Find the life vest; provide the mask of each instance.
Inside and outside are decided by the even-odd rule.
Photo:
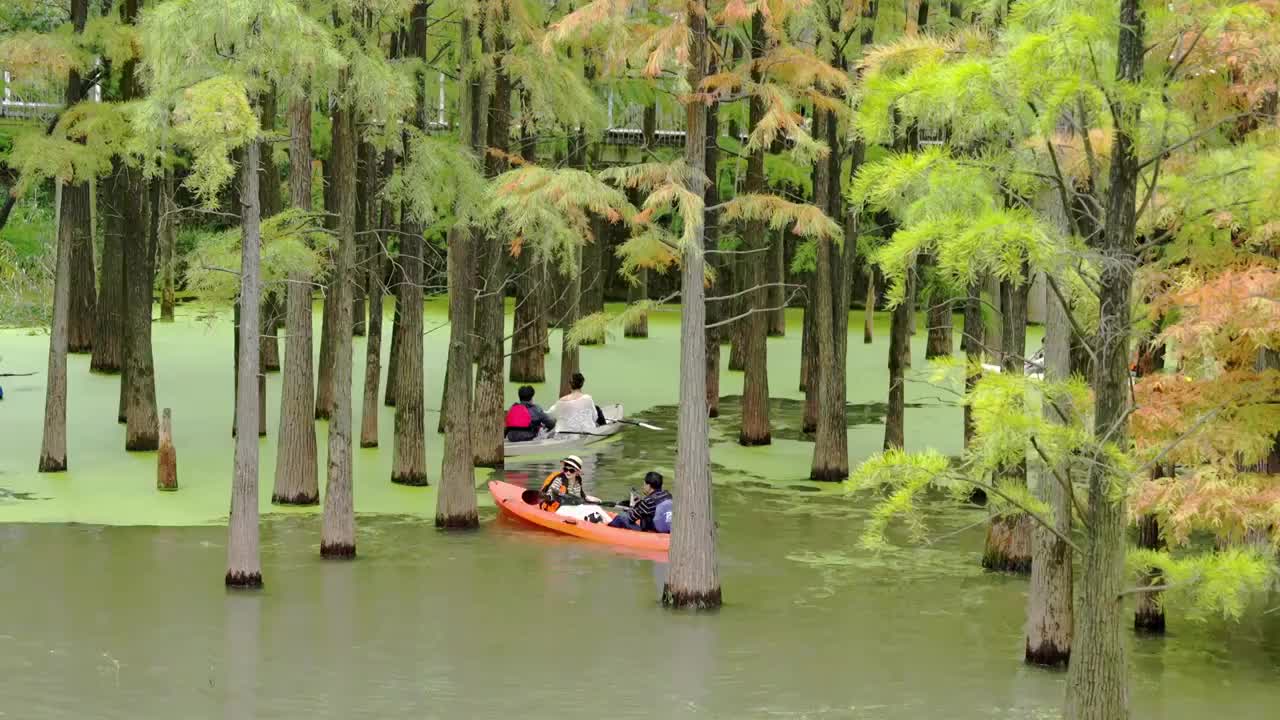
[[[541,487],[542,500],[539,504],[539,508],[551,512],[558,510],[561,505],[560,501],[550,496],[550,487],[557,477],[562,477],[562,475],[558,470],[549,474],[545,479]],[[567,483],[565,488],[567,491]]]
[[[532,416],[527,406],[522,403],[516,403],[507,411],[504,424],[507,430],[528,430],[532,424]]]

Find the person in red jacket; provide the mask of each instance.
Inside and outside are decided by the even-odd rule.
[[[510,442],[526,442],[536,439],[544,431],[549,432],[555,428],[556,420],[546,414],[541,407],[533,403],[534,389],[528,385],[518,388],[519,401],[511,406],[506,415],[505,423],[505,439]]]

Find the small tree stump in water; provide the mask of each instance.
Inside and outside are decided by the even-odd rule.
[[[165,408],[162,415],[157,460],[157,489],[164,491],[174,491],[178,490],[176,460],[176,451],[172,442],[171,419],[171,409]]]

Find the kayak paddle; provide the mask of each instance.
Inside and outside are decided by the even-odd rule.
[[[610,421],[612,422],[637,426],[647,429],[657,431],[662,431],[663,428],[643,422],[620,419]]]

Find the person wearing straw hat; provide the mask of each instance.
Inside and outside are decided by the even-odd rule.
[[[599,503],[598,499],[587,495],[583,487],[582,477],[583,463],[580,457],[571,454],[561,461],[561,469],[548,475],[541,487],[542,500],[539,504],[540,508],[554,513],[564,505],[579,505],[587,503]]]

